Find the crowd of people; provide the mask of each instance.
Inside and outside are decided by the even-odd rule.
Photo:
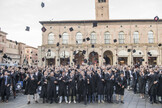
[[[8,67],[4,66],[0,67],[0,93],[2,102],[8,102],[10,95],[11,90],[15,99],[16,97],[16,86],[18,82],[22,84],[22,90],[24,90],[24,94],[27,95],[27,104],[30,104],[32,97],[36,103],[42,102],[37,98],[39,97],[43,99],[42,103],[62,103],[63,101],[66,103],[77,103],[84,102],[85,105],[89,103],[96,103],[94,102],[102,103],[106,102],[110,103],[114,103],[114,102],[118,104],[119,102],[124,104],[124,96],[125,88],[130,89],[136,94],[140,94],[140,98],[145,99],[148,94],[151,104],[156,103],[162,103],[162,66],[140,66],[136,65],[132,66],[122,65],[111,66],[109,65],[105,66],[87,65],[81,66],[61,66],[57,67],[53,66],[39,67]],[[115,94],[115,100],[113,98]]]

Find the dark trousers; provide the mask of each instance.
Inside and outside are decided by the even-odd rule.
[[[156,102],[156,94],[152,94],[154,95],[150,95],[150,102]]]
[[[133,88],[134,93],[137,93],[137,80],[135,78],[134,83],[134,90]]]
[[[10,85],[9,87],[5,86],[3,91],[1,93],[2,101],[4,101],[5,100],[5,96],[6,96],[6,100],[10,99],[9,98],[10,94]]]

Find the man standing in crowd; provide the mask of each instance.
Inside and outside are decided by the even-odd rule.
[[[7,104],[9,99],[10,93],[11,79],[8,72],[6,71],[8,70],[5,70],[4,75],[1,75],[0,79],[1,85],[0,83],[1,87],[1,92],[2,102],[5,102],[5,96],[6,98],[6,102]]]
[[[116,93],[115,91],[116,95],[116,100],[118,104],[119,102],[119,97],[120,95],[121,103],[125,104],[124,103],[124,89],[126,88],[127,84],[126,78],[124,77],[124,73],[121,72],[120,77],[117,78],[116,83],[117,83],[116,86]]]

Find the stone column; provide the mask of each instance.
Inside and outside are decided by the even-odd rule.
[[[148,65],[148,59],[147,50],[147,46],[145,46],[144,49],[144,54],[143,59],[144,57],[144,62],[141,64],[145,65],[146,61]]]
[[[71,67],[73,63],[74,66],[73,59],[73,47],[70,47],[70,65]]]
[[[160,49],[160,65],[162,65],[162,46]]]
[[[116,65],[117,59],[117,47],[114,48],[113,59],[113,65]]]
[[[99,58],[99,66],[102,66],[103,64],[103,51],[102,53],[103,47],[102,46],[98,49],[100,49]]]
[[[133,56],[131,52],[133,51],[131,50],[132,51],[127,53],[129,53],[128,60],[128,65],[132,65],[133,64],[132,61],[133,63],[132,58]]]
[[[159,53],[157,60],[158,60],[157,63],[157,65],[161,65],[162,63],[162,51],[160,47],[159,47],[158,51],[159,50],[158,54]]]

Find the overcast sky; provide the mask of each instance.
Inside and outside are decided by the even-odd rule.
[[[41,27],[42,27],[39,21],[59,20],[80,20],[95,19],[95,0],[0,0],[0,24],[1,30],[8,33],[7,38],[10,39],[17,41],[22,42],[35,47],[40,46],[42,42]],[[162,0],[109,0],[110,6],[110,19],[153,19],[157,14],[161,19],[162,17]],[[25,26],[30,26],[30,32],[25,31]],[[45,2],[45,7],[41,9],[41,2]]]

